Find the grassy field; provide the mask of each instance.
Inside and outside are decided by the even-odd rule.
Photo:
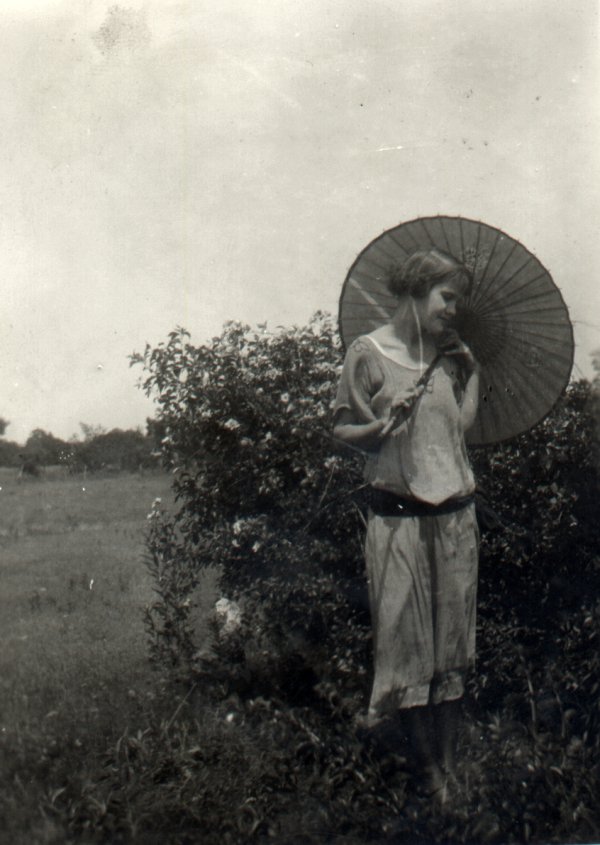
[[[9,845],[124,845],[165,845],[243,843],[374,845],[429,845],[433,842],[494,843],[598,842],[598,812],[597,667],[596,646],[600,632],[600,605],[573,612],[573,633],[536,668],[533,656],[514,649],[515,632],[492,625],[480,642],[479,689],[485,692],[484,675],[497,693],[485,708],[471,699],[462,732],[458,791],[443,812],[412,788],[410,766],[396,733],[365,739],[340,701],[310,681],[305,705],[262,693],[274,679],[262,676],[282,665],[293,679],[296,664],[265,650],[266,663],[240,664],[236,656],[215,655],[226,681],[213,672],[188,690],[156,673],[149,664],[142,611],[152,597],[152,585],[144,563],[146,518],[157,496],[168,510],[173,507],[169,476],[158,474],[17,481],[15,470],[0,470],[0,820],[0,843]],[[214,576],[207,575],[199,588],[197,620],[203,620],[215,599]],[[538,694],[545,673],[556,686],[551,701]],[[568,672],[564,671],[562,649],[571,643]]]
[[[156,496],[167,506],[171,505],[170,478],[165,474],[121,475],[108,478],[17,480],[16,470],[0,469],[0,638],[0,838],[4,843],[64,842],[52,821],[52,807],[63,771],[76,769],[82,782],[110,741],[157,706],[158,680],[148,664],[142,612],[153,591],[143,560],[146,517]]]

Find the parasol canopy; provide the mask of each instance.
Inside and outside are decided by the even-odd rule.
[[[536,258],[517,241],[498,229],[480,222],[458,217],[435,216],[418,219],[401,224],[385,232],[370,243],[359,255],[347,275],[340,298],[339,323],[343,343],[347,348],[357,336],[368,333],[391,319],[398,302],[386,287],[390,272],[415,251],[435,247],[451,255],[466,266],[473,274],[473,284],[469,295],[460,306],[455,325],[460,336],[471,349],[481,367],[479,407],[477,419],[465,437],[471,445],[482,445],[503,441],[531,428],[548,414],[568,384],[573,362],[573,332],[564,300],[548,272]]]

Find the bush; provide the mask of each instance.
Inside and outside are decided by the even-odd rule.
[[[135,358],[146,366],[145,390],[159,400],[158,420],[166,433],[162,443],[165,460],[174,470],[174,486],[180,510],[170,523],[156,514],[149,537],[149,558],[158,581],[160,598],[147,617],[156,652],[173,664],[189,661],[194,652],[193,632],[194,594],[202,567],[219,566],[221,590],[228,598],[244,599],[246,615],[263,617],[263,636],[308,666],[323,665],[322,654],[338,654],[337,662],[328,661],[332,674],[356,678],[346,665],[364,665],[368,622],[362,551],[363,517],[357,500],[362,486],[359,458],[338,455],[330,434],[331,409],[343,356],[331,319],[318,313],[307,327],[269,332],[232,323],[208,346],[192,347],[184,330],[171,333],[168,343]]]
[[[598,471],[595,456],[594,418],[591,412],[591,388],[587,381],[571,384],[550,415],[531,431],[507,443],[491,448],[473,450],[473,463],[481,494],[480,509],[484,528],[481,551],[480,607],[494,613],[510,613],[517,624],[538,625],[565,609],[575,607],[598,594],[600,527],[597,519]]]
[[[164,461],[172,470],[179,510],[169,516],[157,501],[149,517],[148,560],[158,596],[145,617],[155,661],[177,673],[190,700],[168,723],[126,734],[108,754],[106,778],[64,801],[70,831],[144,841],[204,841],[308,843],[313,842],[532,842],[589,841],[600,829],[596,798],[600,782],[597,642],[599,638],[597,488],[589,383],[573,383],[551,415],[535,429],[510,443],[472,453],[480,491],[479,508],[482,530],[478,668],[470,682],[470,723],[462,734],[462,793],[442,814],[411,790],[401,739],[387,729],[368,740],[353,723],[369,688],[370,634],[362,556],[364,509],[360,456],[339,453],[329,437],[332,403],[343,357],[331,320],[319,313],[307,327],[267,332],[232,323],[209,344],[194,348],[183,329],[133,359],[145,366],[144,388],[159,401],[154,430],[160,434]],[[198,609],[202,570],[217,567],[222,597],[209,621],[210,647],[200,648]],[[241,774],[232,785],[231,767]]]
[[[318,313],[307,327],[269,332],[230,322],[212,343],[194,348],[184,330],[171,332],[168,342],[133,358],[145,367],[144,389],[157,398],[164,459],[173,469],[179,511],[171,521],[154,520],[148,547],[161,598],[147,619],[155,634],[155,647],[172,640],[165,652],[173,664],[193,655],[193,598],[201,568],[218,565],[223,595],[262,605],[262,612],[272,620],[274,639],[285,637],[306,655],[312,645],[334,656],[342,645],[355,667],[364,660],[368,620],[362,549],[364,524],[360,456],[340,453],[331,436],[331,410],[342,362],[342,351],[331,318]],[[596,513],[598,482],[594,458],[594,431],[589,382],[572,383],[551,414],[535,429],[504,445],[471,451],[480,492],[478,504],[482,528],[480,601],[483,618],[499,619],[518,627],[544,627],[547,620],[598,593],[600,533]]]

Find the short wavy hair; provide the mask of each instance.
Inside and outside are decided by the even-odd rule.
[[[397,297],[408,295],[420,298],[427,296],[433,287],[441,282],[457,279],[462,279],[465,287],[465,296],[469,291],[472,285],[472,275],[468,268],[448,253],[434,247],[430,249],[418,250],[409,255],[402,265],[391,268],[388,280],[388,289],[390,293]]]

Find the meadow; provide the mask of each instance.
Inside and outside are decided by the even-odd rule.
[[[459,788],[448,805],[440,809],[415,791],[403,738],[386,730],[367,737],[354,719],[364,704],[369,679],[355,668],[343,684],[303,658],[296,630],[291,652],[282,638],[276,648],[256,620],[264,608],[278,625],[293,596],[281,600],[276,590],[263,594],[256,608],[247,599],[241,628],[207,648],[205,621],[216,598],[214,571],[205,574],[192,600],[198,656],[191,679],[151,666],[143,612],[150,602],[167,602],[169,579],[157,590],[147,567],[151,538],[169,537],[150,515],[157,497],[166,513],[175,511],[170,475],[157,473],[17,480],[16,470],[0,470],[0,766],[0,842],[4,845],[98,845],[124,843],[144,845],[235,845],[274,842],[278,845],[429,845],[437,843],[589,843],[598,841],[598,718],[600,610],[593,574],[598,569],[595,555],[589,561],[585,601],[559,581],[526,626],[493,610],[490,565],[482,571],[477,673],[472,677],[460,741]],[[317,610],[335,621],[341,605],[300,595],[302,618],[310,624]],[[242,563],[254,553],[239,529],[231,546]],[[518,570],[511,569],[510,594],[517,601]],[[301,543],[287,547],[287,554],[304,555]],[[188,599],[171,607],[190,608]],[[165,643],[174,631],[163,629]]]
[[[146,518],[155,498],[160,498],[167,507],[171,502],[170,477],[164,473],[122,474],[110,477],[19,479],[15,469],[0,469],[0,638],[0,840],[10,844],[64,842],[66,834],[52,811],[67,778],[84,784],[110,743],[162,705],[160,681],[149,665],[142,610],[152,597],[152,584],[143,561]]]

